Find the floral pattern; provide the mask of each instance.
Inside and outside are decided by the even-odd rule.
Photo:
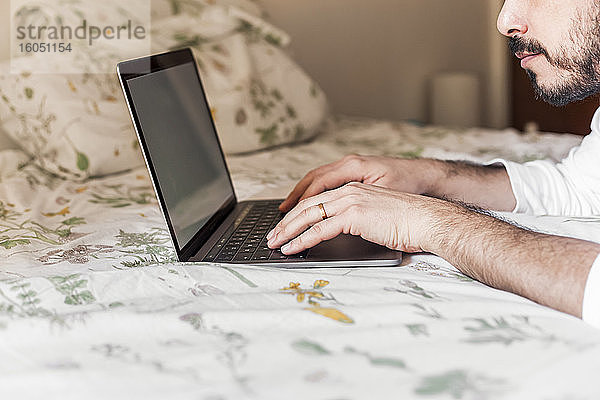
[[[151,0],[128,1],[106,0],[100,3],[89,0],[63,0],[41,1],[32,0],[19,3],[12,16],[23,26],[35,25],[38,20],[68,26],[81,24],[84,19],[90,24],[110,21],[115,24],[133,23],[149,28],[148,49],[129,48],[120,51],[107,45],[80,46],[75,53],[75,73],[61,73],[70,62],[65,62],[64,54],[41,53],[34,57],[22,57],[0,64],[0,117],[2,128],[27,154],[33,163],[48,173],[73,180],[79,180],[123,172],[143,165],[134,131],[117,76],[113,71],[119,61],[186,47],[193,49],[223,146],[227,153],[242,153],[309,139],[318,133],[328,114],[327,99],[317,84],[285,53],[290,40],[288,35],[265,20],[256,4],[242,0],[152,0],[152,24],[137,10]],[[22,74],[11,74],[11,67],[22,67]]]
[[[0,392],[3,398],[58,398],[68,392],[94,399],[124,396],[128,398],[229,399],[366,399],[594,399],[600,397],[600,389],[593,383],[600,366],[600,335],[581,321],[510,294],[494,290],[467,277],[440,258],[430,255],[407,255],[402,267],[293,270],[244,266],[178,263],[145,170],[140,169],[104,178],[77,181],[48,176],[36,166],[26,162],[4,173],[0,187],[0,362]],[[331,121],[330,128],[314,142],[249,155],[228,157],[239,198],[281,196],[309,169],[350,152],[464,158],[480,162],[498,156],[518,160],[537,155],[557,160],[581,139],[576,137],[476,130],[460,131],[387,122],[344,118]],[[505,216],[536,229],[600,241],[599,219]],[[15,157],[0,151],[2,166]]]

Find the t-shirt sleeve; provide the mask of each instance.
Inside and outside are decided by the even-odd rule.
[[[600,254],[595,261],[589,273],[585,289],[582,312],[582,319],[589,324],[597,328],[600,328]]]
[[[550,215],[583,216],[600,215],[600,109],[596,112],[591,125],[592,131],[583,141],[581,145],[571,150],[568,156],[560,164],[555,164],[549,161],[535,161],[523,164],[499,159],[486,163],[489,165],[497,163],[504,165],[509,176],[513,192],[517,202],[514,212],[538,215]]]

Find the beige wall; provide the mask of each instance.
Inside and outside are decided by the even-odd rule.
[[[506,79],[503,43],[495,29],[495,16],[501,4],[500,0],[259,0],[267,9],[273,21],[289,32],[293,39],[292,50],[299,61],[322,85],[337,112],[347,114],[400,119],[428,120],[428,81],[437,72],[461,70],[477,74],[482,81],[481,95],[483,103],[481,119],[485,125],[500,127],[506,124]]]

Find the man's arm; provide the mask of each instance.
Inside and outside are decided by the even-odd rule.
[[[439,209],[434,213],[436,221],[431,226],[431,240],[424,246],[424,250],[437,254],[469,276],[492,287],[518,294],[539,303],[581,318],[583,298],[585,287],[590,269],[600,252],[600,245],[582,240],[537,233],[522,229],[489,216],[473,212],[457,205],[453,214],[448,214],[448,210]]]
[[[511,187],[511,183],[506,169],[501,165],[484,166],[464,161],[445,161],[424,159],[413,161],[422,164],[416,166],[430,171],[427,175],[427,185],[421,194],[454,200],[475,205],[481,208],[499,211],[513,211],[516,205],[516,200]]]
[[[374,157],[351,155],[333,163],[312,170],[299,182],[280,207],[285,212],[290,210],[300,201],[326,191],[340,187],[349,182],[357,182],[384,187],[407,193],[420,194],[461,201],[483,208],[501,211],[512,211],[515,207],[516,201],[506,169],[502,165],[486,166],[460,161],[444,161],[428,159],[411,160],[386,157]]]

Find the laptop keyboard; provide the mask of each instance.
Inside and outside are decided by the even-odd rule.
[[[267,245],[266,235],[283,218],[284,214],[280,212],[278,208],[280,201],[261,201],[251,204],[245,212],[219,240],[202,261],[207,262],[230,262],[234,263],[267,262],[277,260],[301,260],[306,258],[306,252],[290,256],[286,256],[278,250],[271,250]]]

